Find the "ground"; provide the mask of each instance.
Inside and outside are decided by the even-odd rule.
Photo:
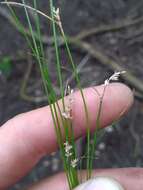
[[[142,148],[143,130],[142,126],[143,116],[143,88],[142,84],[143,74],[143,52],[142,48],[143,44],[143,11],[143,0],[138,1],[134,0],[88,0],[75,0],[71,1],[65,0],[60,0],[58,6],[61,8],[63,25],[67,35],[73,37],[84,31],[90,32],[94,27],[94,33],[91,33],[83,40],[91,46],[86,50],[82,45],[79,49],[75,44],[71,44],[72,52],[76,62],[79,66],[82,85],[83,87],[100,84],[115,70],[117,70],[117,65],[128,71],[126,77],[121,81],[131,87],[135,94],[135,102],[130,112],[117,124],[115,128],[107,128],[99,142],[97,150],[98,158],[95,162],[95,168],[126,167],[142,167],[143,163],[143,152]],[[0,6],[0,56],[1,60],[6,57],[10,57],[11,67],[8,74],[3,71],[0,72],[0,125],[9,119],[19,113],[34,109],[47,104],[43,92],[38,67],[31,60],[28,49],[22,36],[10,22],[8,11],[5,6]],[[43,158],[43,159],[28,176],[27,176],[19,183],[10,188],[12,190],[21,189],[34,181],[37,181],[45,176],[49,176],[61,170],[61,166],[58,153]],[[53,80],[56,74],[53,67],[54,59],[54,55],[52,47],[46,41],[49,35],[49,25],[46,20],[42,20],[41,28],[43,32],[43,36],[46,36],[45,49],[47,57],[50,59],[50,66]],[[46,13],[48,9],[48,1],[40,0],[40,8]],[[26,89],[28,96],[24,93],[23,88],[25,84],[27,80]],[[56,86],[57,94],[59,91],[58,85]],[[80,146],[80,150],[83,151],[83,147]],[[33,1],[28,1],[29,4]]]

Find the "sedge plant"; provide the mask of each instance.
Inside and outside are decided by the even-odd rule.
[[[91,178],[92,174],[93,164],[95,157],[95,152],[98,136],[98,132],[100,129],[100,119],[102,108],[102,104],[105,92],[111,80],[115,81],[119,79],[118,78],[124,71],[119,72],[115,72],[111,77],[104,82],[104,89],[101,95],[94,87],[92,92],[97,94],[100,100],[98,107],[98,112],[96,120],[96,127],[93,136],[93,142],[91,145],[91,140],[92,136],[90,132],[90,128],[88,108],[85,99],[83,90],[81,86],[79,74],[78,72],[71,53],[67,38],[64,31],[62,24],[60,13],[60,9],[54,7],[53,0],[49,0],[49,4],[50,10],[48,14],[44,13],[38,9],[38,0],[33,0],[33,4],[34,5],[30,6],[26,4],[25,0],[23,0],[19,3],[11,1],[5,1],[0,4],[7,5],[13,19],[14,23],[19,31],[23,34],[28,45],[31,50],[33,56],[39,66],[48,103],[50,107],[51,113],[53,120],[55,131],[57,136],[57,140],[63,162],[64,169],[70,189],[72,189],[79,185],[81,181],[78,174],[79,170],[78,166],[81,165],[82,160],[86,158],[86,175],[87,179]],[[76,144],[74,136],[74,131],[72,109],[72,105],[74,101],[73,90],[68,83],[64,84],[64,80],[63,76],[61,52],[58,41],[59,35],[62,36],[64,43],[65,48],[68,59],[68,64],[71,66],[72,74],[73,75],[82,98],[84,107],[86,122],[86,142],[87,142],[85,154],[80,158],[78,157]],[[55,63],[52,67],[56,68],[57,76],[57,81],[60,91],[60,95],[62,107],[57,101],[59,97],[56,93],[54,87],[51,77],[50,72],[48,60],[46,57],[44,47],[42,41],[42,36],[40,24],[40,15],[46,18],[51,24],[53,39],[53,44],[55,52]],[[13,7],[18,7],[23,9],[26,19],[28,26],[28,32],[26,31],[24,26],[18,16]],[[34,14],[34,23],[31,21],[30,12],[31,10]],[[67,96],[67,99],[65,103],[65,96]]]

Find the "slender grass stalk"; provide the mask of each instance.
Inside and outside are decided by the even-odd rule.
[[[61,33],[61,34],[63,37],[65,44],[65,45],[69,59],[70,63],[72,66],[74,74],[74,76],[77,82],[77,84],[81,94],[84,106],[86,120],[87,138],[87,163],[86,161],[87,165],[86,163],[87,171],[87,179],[91,178],[90,177],[90,170],[89,172],[90,166],[90,137],[91,137],[90,133],[90,129],[89,118],[88,111],[85,98],[84,95],[80,82],[80,80],[76,67],[74,63],[73,58],[71,54],[71,53],[68,43],[68,39],[67,39],[63,29],[62,27],[61,20],[60,23],[58,23]]]
[[[106,88],[107,87],[105,84],[103,90],[102,94],[101,96],[95,88],[92,89],[96,92],[96,93],[98,96],[100,100],[99,102],[99,106],[96,119],[96,128],[94,132],[93,138],[93,142],[91,147],[91,151],[90,158],[91,156],[90,163],[89,175],[91,178],[93,166],[93,160],[96,155],[95,154],[95,149],[97,144],[98,138],[98,132],[101,128],[100,118],[102,109],[103,99],[105,94]]]
[[[65,111],[66,107],[65,109],[64,96],[64,92],[62,79],[61,66],[60,56],[57,39],[57,24],[56,26],[55,22],[52,22],[53,33],[54,37],[54,43],[56,55],[56,62],[59,81],[60,88],[62,100],[63,107],[63,111]],[[72,188],[78,185],[78,180],[77,175],[74,169],[71,168],[73,167],[68,167],[69,171],[69,180],[71,181],[72,187]],[[70,136],[73,136],[73,131],[71,135],[69,135],[69,129],[71,129],[71,127],[70,123],[66,120],[65,119],[64,126],[66,138],[67,141],[70,141],[69,137],[71,138]],[[50,0],[50,4],[51,14],[52,20],[54,20],[54,8],[52,0]],[[72,140],[73,149],[72,154],[74,158],[75,155],[75,144],[74,146],[75,141]],[[69,163],[67,163],[67,166],[69,166]],[[75,138],[73,137],[72,137],[73,140]]]
[[[57,37],[57,31],[54,19],[53,6],[50,6],[51,10],[51,17],[53,22],[52,22],[52,26],[54,41],[54,45],[56,56],[56,65],[58,78],[60,89],[61,96],[62,100],[63,111],[65,111],[65,107],[64,96],[64,91],[63,82],[61,68],[61,63],[60,54],[58,46]],[[68,140],[68,127],[66,126],[65,125],[64,121],[62,117],[61,115],[61,117],[63,124],[64,128],[65,126],[64,131],[65,129],[66,140]]]

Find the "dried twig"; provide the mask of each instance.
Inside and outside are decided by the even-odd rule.
[[[117,31],[124,28],[138,24],[143,21],[143,17],[139,17],[139,18],[132,20],[128,18],[123,20],[116,21],[115,23],[106,25],[102,25],[97,27],[94,27],[90,29],[80,32],[80,33],[73,37],[70,36],[69,38],[75,40],[81,40],[93,35],[97,35],[103,33],[112,31]],[[13,25],[21,32],[16,24],[14,20],[7,10],[8,9],[1,8],[0,6],[0,14],[4,17]],[[49,44],[53,43],[53,39],[52,37],[48,37],[43,35],[42,38],[43,43]],[[25,28],[25,31],[27,35],[31,36],[31,35],[28,29]],[[60,43],[64,43],[61,36],[59,36],[59,41]],[[36,32],[34,33],[37,39],[38,40],[39,40],[38,36],[37,36]]]
[[[33,65],[33,63],[30,57],[30,56],[29,54],[28,62],[28,66],[23,78],[22,83],[20,90],[20,97],[25,100],[29,102],[31,102],[38,103],[47,101],[47,97],[45,96],[37,97],[29,95],[26,93],[27,86],[31,72]]]
[[[90,36],[99,34],[112,31],[112,32],[120,30],[124,28],[132,26],[138,24],[143,21],[143,17],[139,17],[141,18],[133,19],[135,20],[128,19],[116,21],[115,23],[107,25],[102,25],[98,27],[95,27],[91,29],[84,31],[83,31],[80,33],[75,37],[77,40],[81,40],[86,38]]]
[[[108,67],[113,70],[120,71],[125,70],[127,71],[126,75],[121,76],[134,88],[138,91],[143,94],[143,86],[142,82],[133,75],[128,70],[122,66],[121,65],[118,61],[118,63],[107,56],[102,52],[98,50],[93,46],[90,44],[86,42],[80,41],[76,41],[75,44],[76,45],[82,49],[83,50],[87,52],[93,57],[99,60],[100,62]]]

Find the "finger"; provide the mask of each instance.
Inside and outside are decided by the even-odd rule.
[[[139,168],[123,168],[121,169],[106,169],[96,170],[93,175],[93,177],[97,177],[101,176],[108,177],[112,178],[118,181],[125,190],[141,190],[143,186],[143,169]],[[62,173],[48,179],[46,179],[36,184],[29,188],[27,189],[30,190],[45,190],[50,189],[57,190],[55,189],[62,190],[69,190],[68,184],[67,181],[66,176]],[[86,190],[85,188],[84,190]]]
[[[3,187],[7,186],[27,173],[40,159],[43,155],[48,154],[56,150],[57,146],[56,136],[50,109],[48,105],[46,107],[35,110],[18,116],[7,122],[0,130],[0,167],[1,165],[0,174],[0,188],[3,189]],[[101,123],[103,127],[110,123],[114,120],[118,118],[122,113],[128,110],[131,105],[133,101],[133,97],[131,92],[128,87],[119,83],[109,85],[107,89],[105,94],[101,116]],[[76,138],[80,136],[85,134],[86,130],[85,123],[85,115],[83,103],[82,98],[79,92],[75,92],[73,96],[74,99],[72,111],[73,115],[74,132]],[[95,129],[96,117],[98,110],[99,98],[92,88],[84,89],[84,94],[90,117],[90,125],[91,129]],[[101,94],[103,90],[103,85],[96,88]]]

